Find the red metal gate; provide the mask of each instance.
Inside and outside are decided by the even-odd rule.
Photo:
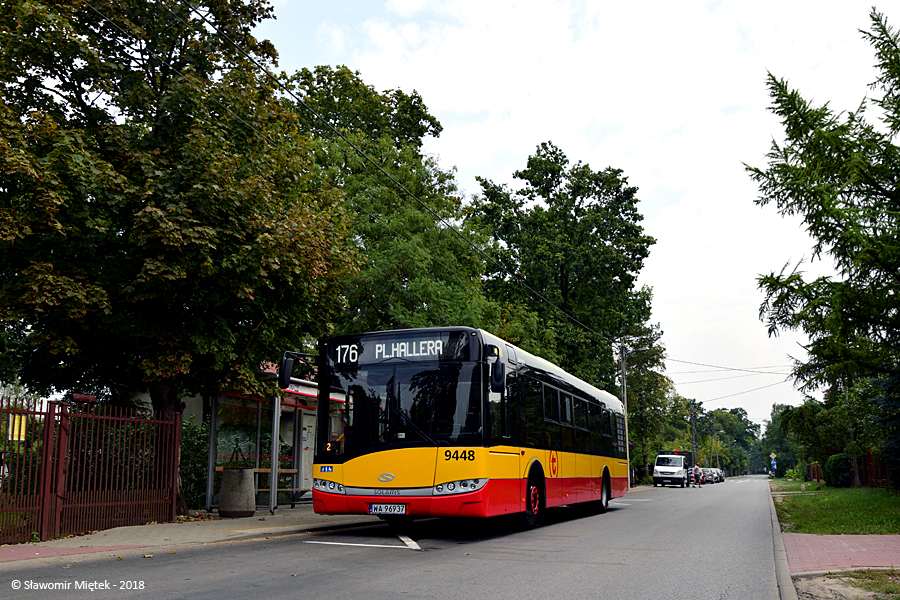
[[[144,411],[91,403],[26,401],[7,398],[0,401],[0,544],[46,539],[121,526],[174,520],[181,414],[165,416]]]

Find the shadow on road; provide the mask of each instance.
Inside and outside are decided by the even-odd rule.
[[[485,519],[467,518],[430,518],[415,520],[401,524],[381,522],[350,528],[317,533],[317,537],[327,539],[336,542],[348,540],[365,541],[371,543],[383,543],[388,540],[396,540],[398,535],[404,535],[418,542],[426,540],[460,544],[474,543],[522,533],[528,530],[522,526],[518,514]],[[552,527],[556,524],[592,518],[608,518],[610,514],[624,508],[611,506],[607,515],[597,515],[576,507],[560,507],[548,509],[538,528]]]

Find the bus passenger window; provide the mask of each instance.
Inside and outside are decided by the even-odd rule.
[[[545,386],[544,389],[544,417],[549,420],[557,422],[559,421],[559,393],[556,389]]]
[[[503,398],[502,394],[494,392],[489,392],[488,398],[489,402],[490,435],[492,444],[498,444],[503,434]]]
[[[543,433],[542,404],[542,387],[541,383],[533,379],[527,378],[523,378],[524,386],[524,409],[525,429],[522,434],[524,445],[530,447],[541,447],[540,441]]]

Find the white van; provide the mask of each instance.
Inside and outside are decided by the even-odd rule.
[[[661,485],[676,485],[684,488],[689,485],[689,466],[686,461],[686,457],[681,455],[658,455],[654,466],[653,479],[654,487]]]

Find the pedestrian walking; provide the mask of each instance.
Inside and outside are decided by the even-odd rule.
[[[701,470],[699,465],[695,464],[692,471],[692,487],[696,486],[697,488],[701,487]]]

